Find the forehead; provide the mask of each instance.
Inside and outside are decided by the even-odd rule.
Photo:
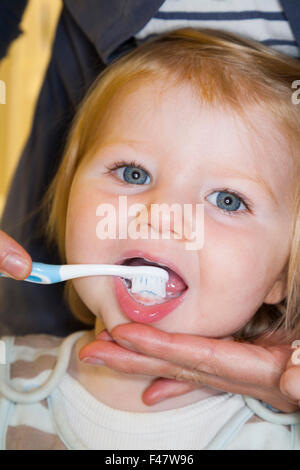
[[[125,133],[130,140],[141,136],[152,145],[163,143],[163,139],[168,137],[168,147],[176,146],[179,140],[185,143],[189,147],[214,151],[226,148],[231,151],[243,149],[243,160],[253,164],[259,163],[259,167],[268,161],[268,154],[272,153],[271,161],[274,166],[285,161],[285,165],[289,164],[288,146],[283,134],[267,111],[256,106],[250,107],[244,106],[244,117],[238,114],[223,103],[214,106],[208,105],[194,89],[186,83],[178,85],[169,85],[165,81],[157,79],[151,83],[140,81],[116,94],[115,98],[110,109],[109,118],[105,125],[104,140],[112,141]],[[261,159],[261,154],[265,154],[265,158]]]

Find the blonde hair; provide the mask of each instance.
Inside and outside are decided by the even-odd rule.
[[[300,62],[295,60],[253,41],[242,38],[236,35],[214,30],[185,28],[161,35],[139,47],[105,69],[92,86],[76,114],[67,142],[63,158],[57,173],[48,189],[43,202],[44,220],[44,231],[50,247],[54,244],[58,249],[62,263],[65,263],[65,237],[67,206],[71,185],[77,169],[82,160],[93,153],[103,136],[103,127],[109,117],[111,106],[122,93],[128,94],[141,82],[164,78],[166,87],[187,82],[197,91],[203,102],[211,106],[221,106],[237,112],[245,118],[247,106],[258,106],[269,112],[286,138],[291,155],[297,168],[300,163],[300,120],[298,107],[292,104],[292,82],[300,78]],[[234,335],[241,340],[250,340],[282,328],[285,329],[286,340],[294,339],[300,332],[300,192],[299,187],[296,192],[294,204],[293,236],[290,257],[287,269],[287,297],[280,304],[272,305],[263,304],[252,319]],[[66,283],[65,296],[75,316],[87,324],[93,324],[95,320],[93,315],[83,303],[70,282]]]

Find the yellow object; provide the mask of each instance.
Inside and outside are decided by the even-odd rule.
[[[49,60],[57,22],[61,9],[61,0],[30,0],[24,13],[20,27],[23,32],[11,45],[6,56],[0,63],[0,217],[11,179],[17,163],[30,131],[35,105]]]

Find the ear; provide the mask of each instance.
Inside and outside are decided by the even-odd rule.
[[[280,276],[274,283],[270,290],[267,294],[264,300],[264,303],[269,304],[276,304],[281,302],[287,295],[287,274],[285,269],[284,272],[282,272]]]

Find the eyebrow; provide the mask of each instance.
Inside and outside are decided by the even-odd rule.
[[[98,148],[100,149],[113,146],[120,145],[125,145],[131,147],[135,150],[138,150],[135,148],[139,145],[143,145],[148,142],[131,139],[121,139],[117,137],[114,137],[116,138],[104,140],[104,142],[100,144]],[[149,143],[151,142],[149,139]]]
[[[271,198],[276,205],[278,205],[278,201],[275,195],[270,186],[264,178],[257,174],[254,176],[250,176],[249,174],[238,171],[238,170],[225,167],[222,167],[217,170],[224,177],[224,174],[229,177],[239,179],[243,179],[251,181],[259,186],[268,193]],[[117,137],[113,139],[109,139],[102,145],[100,145],[100,148],[103,148],[118,145],[126,145],[132,148],[133,150],[138,151],[137,147],[141,144],[145,144],[146,142],[132,139],[118,139]]]

